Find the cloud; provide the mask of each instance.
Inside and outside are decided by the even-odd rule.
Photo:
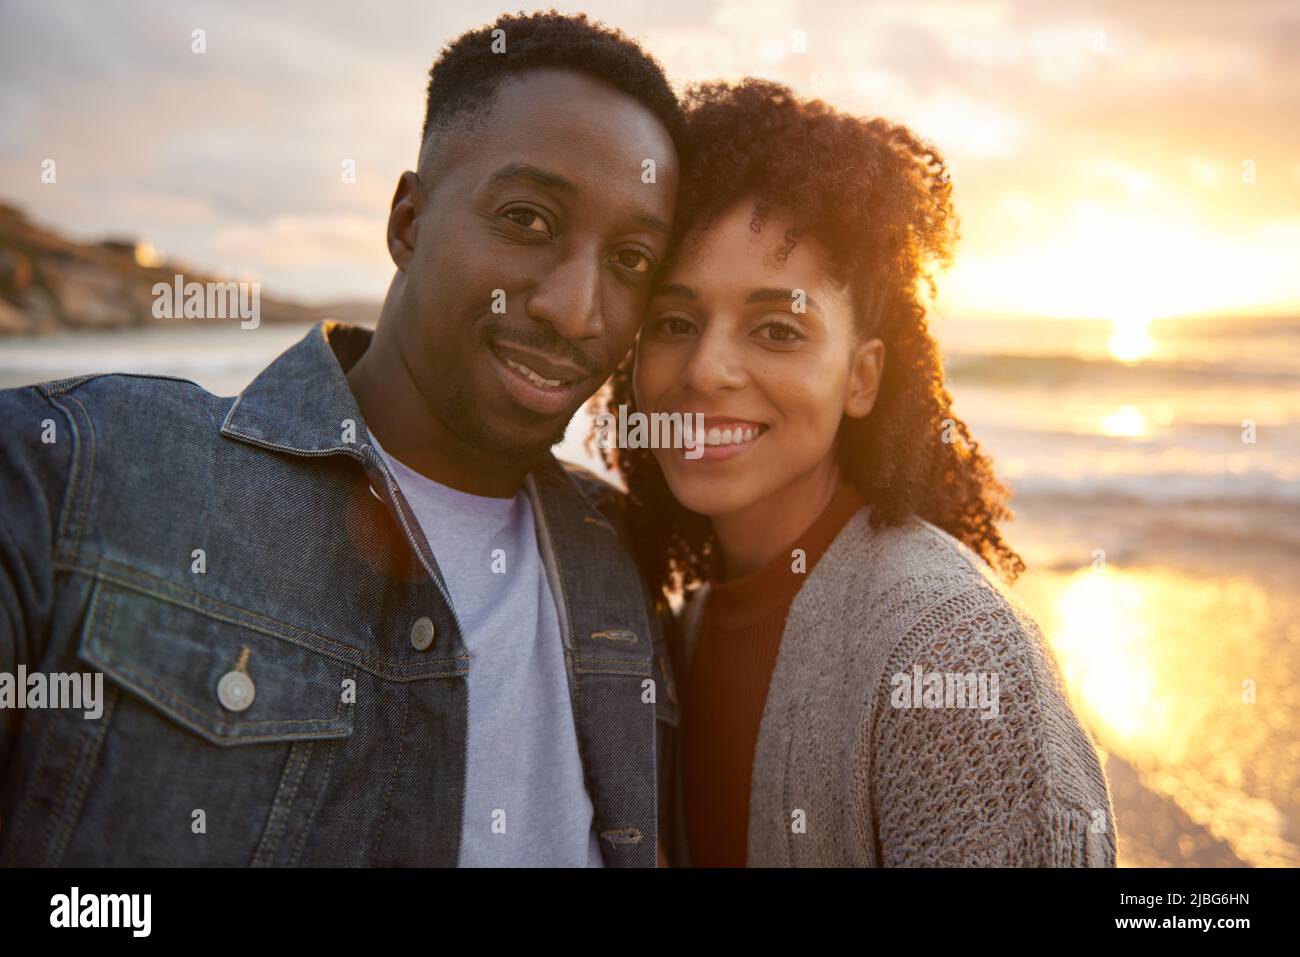
[[[223,257],[261,263],[274,267],[297,267],[327,265],[342,260],[387,260],[384,242],[384,219],[345,215],[324,214],[315,216],[276,216],[261,224],[225,227],[213,236],[213,250]]]
[[[1250,243],[1262,221],[1300,219],[1296,156],[1300,155],[1300,88],[1293,76],[1300,45],[1300,4],[1264,0],[1225,11],[1218,2],[1100,0],[1046,4],[1029,0],[975,2],[676,0],[632,5],[612,1],[570,4],[642,40],[678,84],[753,73],[778,79],[845,109],[909,123],[954,162],[964,250],[977,259],[1038,251],[1043,237],[1006,228],[1006,196],[1022,196],[1046,223],[1075,201],[1102,202],[1119,218],[1161,217],[1157,201],[1192,212],[1189,227]],[[8,200],[76,235],[134,232],[196,263],[231,264],[281,281],[300,294],[381,297],[391,268],[383,249],[382,225],[398,174],[415,163],[427,70],[440,48],[465,29],[488,22],[502,10],[497,0],[448,7],[410,0],[370,7],[349,2],[109,4],[51,4],[20,0],[0,6],[0,176]],[[59,184],[41,184],[38,164],[49,156],[59,161]],[[1251,191],[1240,188],[1242,160],[1253,159],[1259,175]],[[338,170],[344,158],[357,162],[357,183],[342,184]],[[191,52],[193,29],[206,30],[207,53]]]

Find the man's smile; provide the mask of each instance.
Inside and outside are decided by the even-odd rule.
[[[490,348],[499,374],[507,392],[515,402],[531,412],[548,416],[556,415],[569,408],[588,374],[564,360],[548,356],[510,344],[493,343]]]

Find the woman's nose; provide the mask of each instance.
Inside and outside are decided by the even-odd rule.
[[[721,334],[721,330],[712,333],[707,330],[699,339],[688,361],[682,370],[682,384],[696,392],[707,393],[725,389],[733,389],[741,387],[747,379],[740,358],[729,338]]]

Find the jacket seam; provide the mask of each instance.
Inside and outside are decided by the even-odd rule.
[[[69,535],[69,525],[75,522],[74,515],[78,495],[83,486],[88,486],[93,475],[93,457],[90,468],[91,476],[81,476],[83,453],[81,435],[76,419],[69,408],[54,399],[52,395],[41,392],[47,404],[62,415],[69,429],[72,450],[59,511],[58,527],[54,535],[52,554],[56,557],[63,554]],[[75,537],[76,544],[72,552],[74,559],[80,552],[80,532],[78,527]],[[91,443],[93,453],[93,433]]]
[[[312,803],[307,819],[294,844],[291,856],[288,862],[288,866],[298,866],[307,837],[316,818],[323,797],[326,791],[339,750],[339,745],[337,739],[329,739],[329,758],[321,776],[321,780]]]
[[[108,736],[119,698],[117,688],[111,688],[107,691],[103,714],[99,727],[90,729],[94,734],[89,743],[89,752],[83,757],[74,774],[76,785],[68,815],[55,849],[55,863],[61,863],[69,841],[81,819],[81,812],[105,742]]]
[[[85,766],[92,756],[79,754],[69,773],[68,778],[59,798],[59,806],[64,812],[52,814],[43,845],[42,856],[51,855],[50,862],[56,864],[61,858],[71,830],[75,826],[74,817],[79,817],[80,801],[74,800],[78,791],[79,778],[87,777],[93,769]],[[114,606],[110,603],[108,607],[108,622],[112,621]],[[99,739],[101,744],[107,730],[106,726]],[[80,732],[77,736],[80,744],[84,736]],[[87,617],[88,627],[93,621],[93,617]],[[93,750],[94,756],[98,756],[98,745]],[[64,819],[60,825],[60,816]]]
[[[391,807],[392,796],[397,780],[400,776],[404,754],[406,733],[409,721],[410,703],[410,688],[403,686],[403,717],[401,730],[398,740],[398,749],[389,783],[385,793],[384,803],[377,830],[372,846],[371,855],[372,864],[379,853],[388,813]]]
[[[311,758],[314,743],[313,739],[297,739],[288,746],[285,764],[278,782],[276,794],[260,841],[254,852],[251,866],[266,866],[273,860],[287,824],[292,806]],[[292,785],[286,780],[293,774]]]

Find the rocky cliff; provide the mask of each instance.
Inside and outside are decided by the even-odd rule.
[[[205,322],[201,319],[157,319],[153,310],[155,282],[172,283],[179,272],[186,282],[222,282],[222,277],[202,274],[175,262],[159,261],[147,247],[132,240],[109,240],[99,243],[78,243],[32,223],[16,208],[0,203],[0,334],[36,334],[65,329],[98,329]],[[308,306],[262,294],[260,298],[260,322],[309,322],[328,317],[372,326],[377,319],[380,304],[355,302]]]

